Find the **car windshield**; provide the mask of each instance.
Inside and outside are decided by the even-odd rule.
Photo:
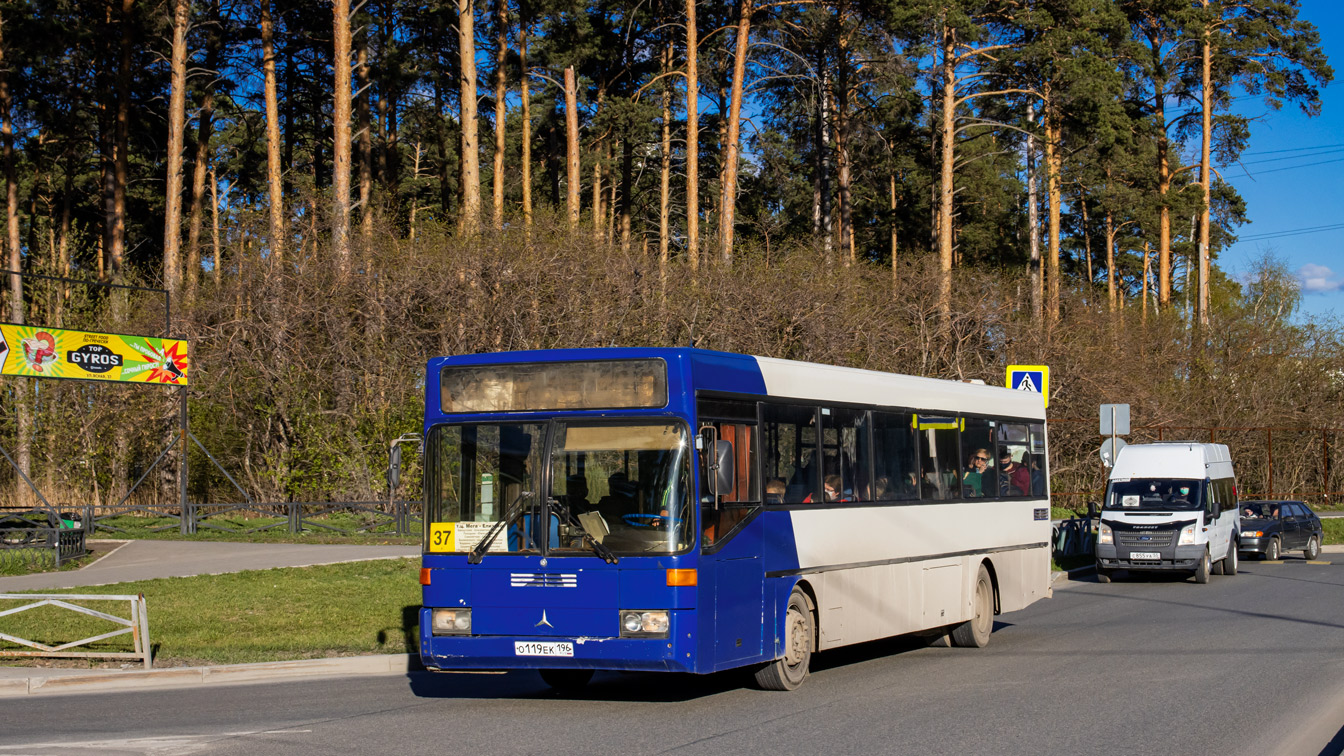
[[[1243,509],[1242,516],[1250,518],[1269,518],[1277,516],[1279,505],[1275,502],[1243,502]]]
[[[1105,506],[1105,510],[1131,511],[1140,510],[1198,510],[1202,508],[1202,481],[1178,479],[1132,479],[1127,481],[1114,480],[1109,483]]]
[[[550,462],[552,511],[551,553],[592,553],[594,539],[617,554],[670,553],[689,548],[694,534],[690,495],[690,457],[685,429],[680,423],[663,422],[640,424],[556,424]]]

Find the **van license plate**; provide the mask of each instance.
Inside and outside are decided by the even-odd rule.
[[[1131,560],[1161,560],[1161,555],[1157,552],[1131,552],[1130,557]]]
[[[569,642],[515,642],[515,656],[537,656],[574,657],[573,643]]]

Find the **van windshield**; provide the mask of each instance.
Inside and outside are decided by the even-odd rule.
[[[1105,509],[1120,511],[1155,510],[1185,511],[1202,509],[1202,481],[1178,479],[1133,479],[1126,481],[1110,481],[1105,502]]]

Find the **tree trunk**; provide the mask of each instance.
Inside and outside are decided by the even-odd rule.
[[[351,143],[350,125],[351,115],[351,40],[349,0],[333,0],[334,40],[333,68],[334,73],[333,152],[333,243],[337,266],[343,276],[349,273],[350,259],[349,237],[351,208],[350,201]]]
[[[115,121],[114,148],[115,152],[114,171],[112,229],[108,254],[110,262],[110,272],[114,281],[119,280],[124,263],[125,247],[126,192],[129,180],[129,138],[130,94],[132,51],[137,43],[134,37],[135,26],[131,18],[134,0],[123,0],[120,21],[120,58],[117,80],[117,107]],[[120,300],[114,297],[114,304]]]
[[[837,173],[840,211],[840,243],[846,247],[843,259],[846,266],[854,264],[857,260],[854,242],[851,182],[852,163],[849,145],[850,130],[848,101],[849,85],[848,33],[842,32],[839,39],[839,48],[837,58],[837,74],[835,94],[836,116],[836,146],[838,169]],[[845,3],[841,2],[839,18],[842,29],[848,22],[845,16]]]
[[[899,290],[899,283],[897,263],[898,257],[898,230],[896,217],[897,205],[897,176],[892,172],[889,176],[889,207],[891,215],[889,225],[890,260],[893,294]]]
[[[469,236],[475,235],[479,227],[481,208],[479,177],[479,147],[477,123],[477,72],[475,58],[474,13],[474,0],[457,0],[460,72],[460,94],[461,160],[462,201],[460,225],[463,233]]]
[[[571,65],[564,72],[565,115],[566,131],[566,165],[567,187],[566,201],[569,231],[574,232],[578,229],[580,217],[580,165],[576,83],[574,70]]]
[[[358,94],[355,106],[358,131],[359,153],[359,186],[360,230],[363,254],[367,256],[372,245],[373,235],[372,192],[374,152],[370,100],[372,93],[368,46],[368,27],[364,24],[356,43],[356,73]]]
[[[1028,190],[1028,223],[1030,256],[1028,270],[1030,279],[1032,320],[1037,326],[1041,323],[1043,316],[1043,300],[1044,296],[1041,259],[1037,186],[1036,173],[1036,157],[1034,139],[1034,128],[1035,116],[1034,103],[1029,103],[1027,111],[1028,132],[1026,142],[1026,159]]]
[[[180,295],[182,286],[181,251],[181,207],[183,184],[183,158],[185,123],[187,37],[191,6],[190,0],[173,0],[173,28],[171,54],[171,73],[167,146],[167,174],[165,202],[163,273],[165,287],[174,298]]]
[[[1044,117],[1046,136],[1045,147],[1049,206],[1048,231],[1049,235],[1048,280],[1048,309],[1050,323],[1060,320],[1060,297],[1061,293],[1060,278],[1060,231],[1061,177],[1062,158],[1060,144],[1062,133],[1059,110],[1047,86]]]
[[[1159,221],[1158,266],[1158,306],[1164,308],[1170,303],[1171,285],[1171,228],[1169,198],[1171,175],[1169,161],[1169,143],[1166,132],[1167,126],[1165,115],[1165,77],[1157,76],[1154,81],[1155,110],[1157,137]]]
[[[659,210],[659,248],[660,280],[665,281],[667,263],[669,256],[670,214],[671,135],[671,100],[672,86],[666,86],[661,94],[662,113]],[[663,68],[665,72],[671,70],[673,51],[673,46],[669,42],[663,57]]]
[[[1090,241],[1091,237],[1088,226],[1088,213],[1085,195],[1080,191],[1078,199],[1082,217],[1082,232],[1087,280],[1088,300],[1091,304],[1091,294],[1094,272]]]
[[[219,204],[217,190],[217,179],[214,168],[209,168],[209,178],[211,201],[212,247],[212,251],[214,258],[214,276],[217,289],[222,282],[222,274],[223,260],[220,239]]]
[[[951,304],[951,275],[953,260],[952,207],[954,189],[955,87],[955,31],[944,21],[942,36],[942,107],[940,136],[941,160],[938,227],[939,257],[941,275],[938,301],[945,323],[950,316]]]
[[[1150,244],[1145,241],[1143,257],[1143,274],[1141,290],[1142,297],[1141,318],[1141,323],[1146,324],[1148,315],[1149,302],[1148,297],[1149,289],[1150,267]]]
[[[698,271],[699,261],[698,139],[699,118],[698,111],[699,86],[697,57],[698,51],[698,31],[696,17],[696,0],[686,0],[686,79],[687,83],[686,106],[686,204],[687,226],[687,252],[692,272]]]
[[[1211,164],[1212,111],[1213,107],[1211,74],[1212,66],[1212,49],[1210,29],[1206,27],[1203,32],[1201,73],[1202,77],[1201,109],[1202,113],[1202,133],[1200,175],[1203,199],[1201,210],[1198,253],[1199,270],[1197,307],[1199,328],[1209,327],[1210,282]],[[1209,0],[1202,0],[1201,6],[1207,10]]]
[[[519,40],[520,77],[521,135],[521,157],[522,207],[524,226],[530,233],[533,217],[532,190],[531,144],[532,136],[530,114],[529,72],[527,60],[528,41],[526,27],[520,17]]]
[[[821,74],[821,83],[819,95],[819,109],[817,139],[817,148],[819,157],[820,229],[824,259],[830,262],[833,252],[833,218],[830,180],[831,158],[830,136],[831,132],[830,101],[830,78],[824,51],[819,45],[818,58]]]
[[[193,166],[191,201],[188,220],[188,235],[185,274],[185,285],[188,298],[194,299],[198,285],[202,258],[200,241],[206,176],[209,162],[213,125],[214,97],[214,80],[205,84],[202,94]],[[220,34],[216,28],[208,32],[205,64],[208,76],[219,76],[221,45]],[[211,16],[214,23],[219,23],[220,8],[217,0],[211,4]]]
[[[497,33],[496,37],[494,131],[495,143],[492,182],[493,213],[492,217],[495,229],[503,229],[504,203],[504,183],[506,107],[506,66],[507,56],[508,8],[506,0],[495,0]]]
[[[1116,285],[1114,248],[1116,232],[1114,228],[1114,221],[1112,212],[1108,207],[1105,218],[1106,246],[1106,255],[1109,310],[1113,313],[1116,309]]]
[[[721,185],[720,239],[721,247],[720,258],[726,264],[730,264],[733,256],[733,245],[740,131],[740,119],[746,66],[749,44],[751,16],[753,11],[752,0],[739,0],[739,17],[735,47],[729,110],[727,120],[727,131],[726,148]]]
[[[620,243],[622,252],[628,255],[630,249],[632,229],[631,206],[631,200],[633,193],[633,171],[634,153],[632,141],[628,137],[623,139],[621,143],[622,155],[621,178],[619,201],[619,211]]]
[[[14,143],[13,104],[8,79],[12,56],[7,55],[3,33],[3,19],[0,19],[0,139],[4,140],[2,146],[6,189],[7,261],[8,269],[16,272],[22,269],[18,207],[18,183],[16,173]],[[24,476],[31,476],[31,440],[33,421],[28,381],[22,381],[15,387],[14,396],[16,423],[15,462]],[[8,279],[10,297],[9,323],[24,324],[23,287],[22,277],[9,274]],[[17,502],[22,506],[31,506],[34,498],[26,483],[16,479]]]
[[[263,59],[267,144],[267,157],[270,252],[272,260],[278,261],[283,257],[284,245],[283,185],[282,180],[281,143],[277,89],[271,0],[261,0],[261,32]],[[216,272],[221,262],[216,238]]]

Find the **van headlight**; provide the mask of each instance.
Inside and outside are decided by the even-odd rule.
[[[621,610],[620,615],[620,636],[625,637],[666,637],[669,629],[669,613],[665,610]]]
[[[1192,545],[1196,543],[1195,533],[1196,529],[1196,525],[1191,525],[1186,527],[1182,530],[1178,541],[1178,545]]]
[[[1103,522],[1099,525],[1098,534],[1098,544],[1113,544],[1113,532],[1111,527]]]
[[[432,611],[432,634],[437,635],[469,635],[471,631],[471,608],[437,608]]]

